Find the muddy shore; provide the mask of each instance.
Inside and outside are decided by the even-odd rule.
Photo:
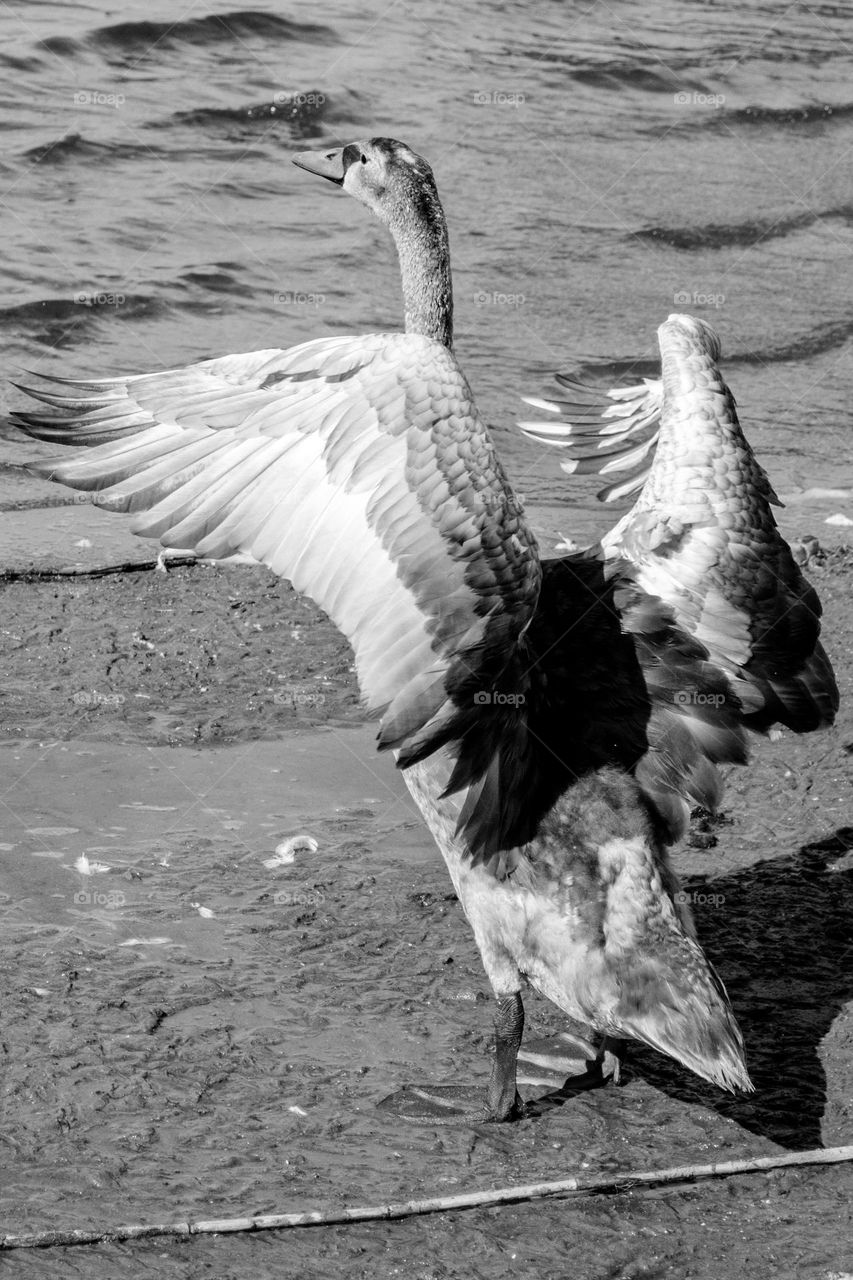
[[[838,726],[825,734],[757,742],[751,766],[731,771],[722,818],[676,858],[708,953],[726,981],[747,1041],[757,1095],[733,1100],[650,1052],[632,1048],[625,1087],[578,1096],[512,1127],[461,1131],[411,1128],[375,1108],[403,1080],[484,1079],[488,1065],[490,1006],[480,961],[440,860],[389,761],[377,759],[357,693],[349,648],[321,612],[263,569],[205,565],[100,576],[0,579],[4,662],[0,748],[4,761],[0,918],[4,931],[2,1048],[7,1080],[3,1127],[3,1227],[22,1230],[364,1203],[601,1171],[715,1160],[853,1142],[853,810],[850,803],[853,553],[835,548],[807,568],[825,604],[825,637],[843,692]],[[155,1264],[181,1275],[484,1277],[797,1275],[828,1279],[851,1269],[850,1166],[792,1171],[566,1204],[542,1204],[277,1237],[152,1242],[14,1255],[17,1275],[106,1276]],[[305,832],[318,841],[285,865],[265,866],[281,840]],[[530,996],[528,1035],[559,1030],[559,1012]]]

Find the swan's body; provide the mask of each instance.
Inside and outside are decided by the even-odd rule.
[[[799,730],[832,720],[835,695],[831,672],[818,647],[817,604],[805,589],[796,656],[769,606],[755,619],[735,571],[721,577],[713,609],[696,623],[689,588],[667,574],[647,545],[634,557],[635,525],[622,521],[605,552],[544,562],[452,351],[452,313],[446,233],[430,169],[402,144],[380,139],[297,161],[342,185],[386,221],[400,249],[407,333],[319,340],[292,349],[231,356],[164,373],[70,385],[68,395],[35,392],[54,412],[18,416],[31,435],[86,448],[39,465],[41,473],[92,492],[97,504],[134,513],[134,530],[207,557],[242,552],[268,565],[322,605],[352,641],[364,700],[381,716],[380,745],[392,750],[443,854],[497,998],[496,1057],[482,1118],[503,1119],[517,1112],[516,1059],[523,1021],[520,990],[525,977],[570,1015],[607,1036],[630,1035],[654,1045],[721,1087],[750,1089],[741,1038],[723,989],[698,945],[666,856],[694,803],[714,804],[720,789],[715,763],[745,759],[745,726],[781,719]],[[675,371],[709,341],[706,325],[673,316],[662,329],[664,357]],[[659,476],[640,518],[667,522],[676,497]],[[742,502],[749,529],[767,508],[768,492],[745,472]],[[807,689],[797,706],[780,696],[798,682]],[[712,482],[726,490],[727,477],[712,468]]]

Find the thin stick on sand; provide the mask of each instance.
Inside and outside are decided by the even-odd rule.
[[[624,1193],[638,1186],[660,1186],[797,1166],[853,1162],[853,1146],[841,1146],[702,1165],[688,1165],[661,1170],[631,1171],[615,1175],[578,1175],[567,1179],[372,1206],[248,1216],[231,1218],[155,1224],[135,1224],[95,1230],[51,1230],[25,1234],[0,1234],[0,1249],[50,1247],[125,1241],[169,1235],[181,1236],[273,1230],[393,1219],[546,1199],[557,1199],[583,1195]]]
[[[85,578],[97,578],[107,576],[153,571],[160,567],[166,572],[172,568],[191,566],[210,562],[201,560],[194,555],[171,555],[153,560],[142,560],[105,565],[88,568],[76,566],[45,569],[31,568],[16,570],[12,569],[0,570],[0,582],[4,583],[21,581],[25,582],[48,581],[74,577]]]

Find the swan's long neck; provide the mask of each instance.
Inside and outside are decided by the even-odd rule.
[[[449,246],[445,219],[437,196],[427,191],[417,205],[398,217],[391,219],[389,225],[397,247],[401,270],[406,332],[426,335],[451,349],[453,336],[453,309]]]

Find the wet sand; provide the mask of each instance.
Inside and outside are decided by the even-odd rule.
[[[825,604],[825,637],[842,685],[842,711],[834,731],[756,743],[751,767],[731,770],[722,816],[676,857],[705,947],[727,984],[747,1042],[756,1095],[733,1100],[650,1051],[632,1046],[624,1086],[576,1096],[513,1126],[454,1129],[409,1127],[375,1105],[405,1081],[485,1080],[492,1013],[480,960],[440,859],[389,759],[377,756],[356,692],[349,649],[321,613],[264,570],[227,565],[3,583],[3,819],[0,835],[0,918],[3,930],[3,1229],[20,1231],[362,1204],[611,1170],[722,1160],[853,1141],[853,835],[849,770],[853,554],[837,549],[807,569]],[[721,1183],[344,1228],[17,1253],[6,1260],[23,1276],[181,1275],[483,1277],[792,1275],[828,1278],[852,1270],[849,1167],[750,1175]],[[560,1030],[560,1013],[531,994],[526,998],[529,1037]],[[281,842],[306,833],[318,846],[297,848],[292,861],[266,867]]]

